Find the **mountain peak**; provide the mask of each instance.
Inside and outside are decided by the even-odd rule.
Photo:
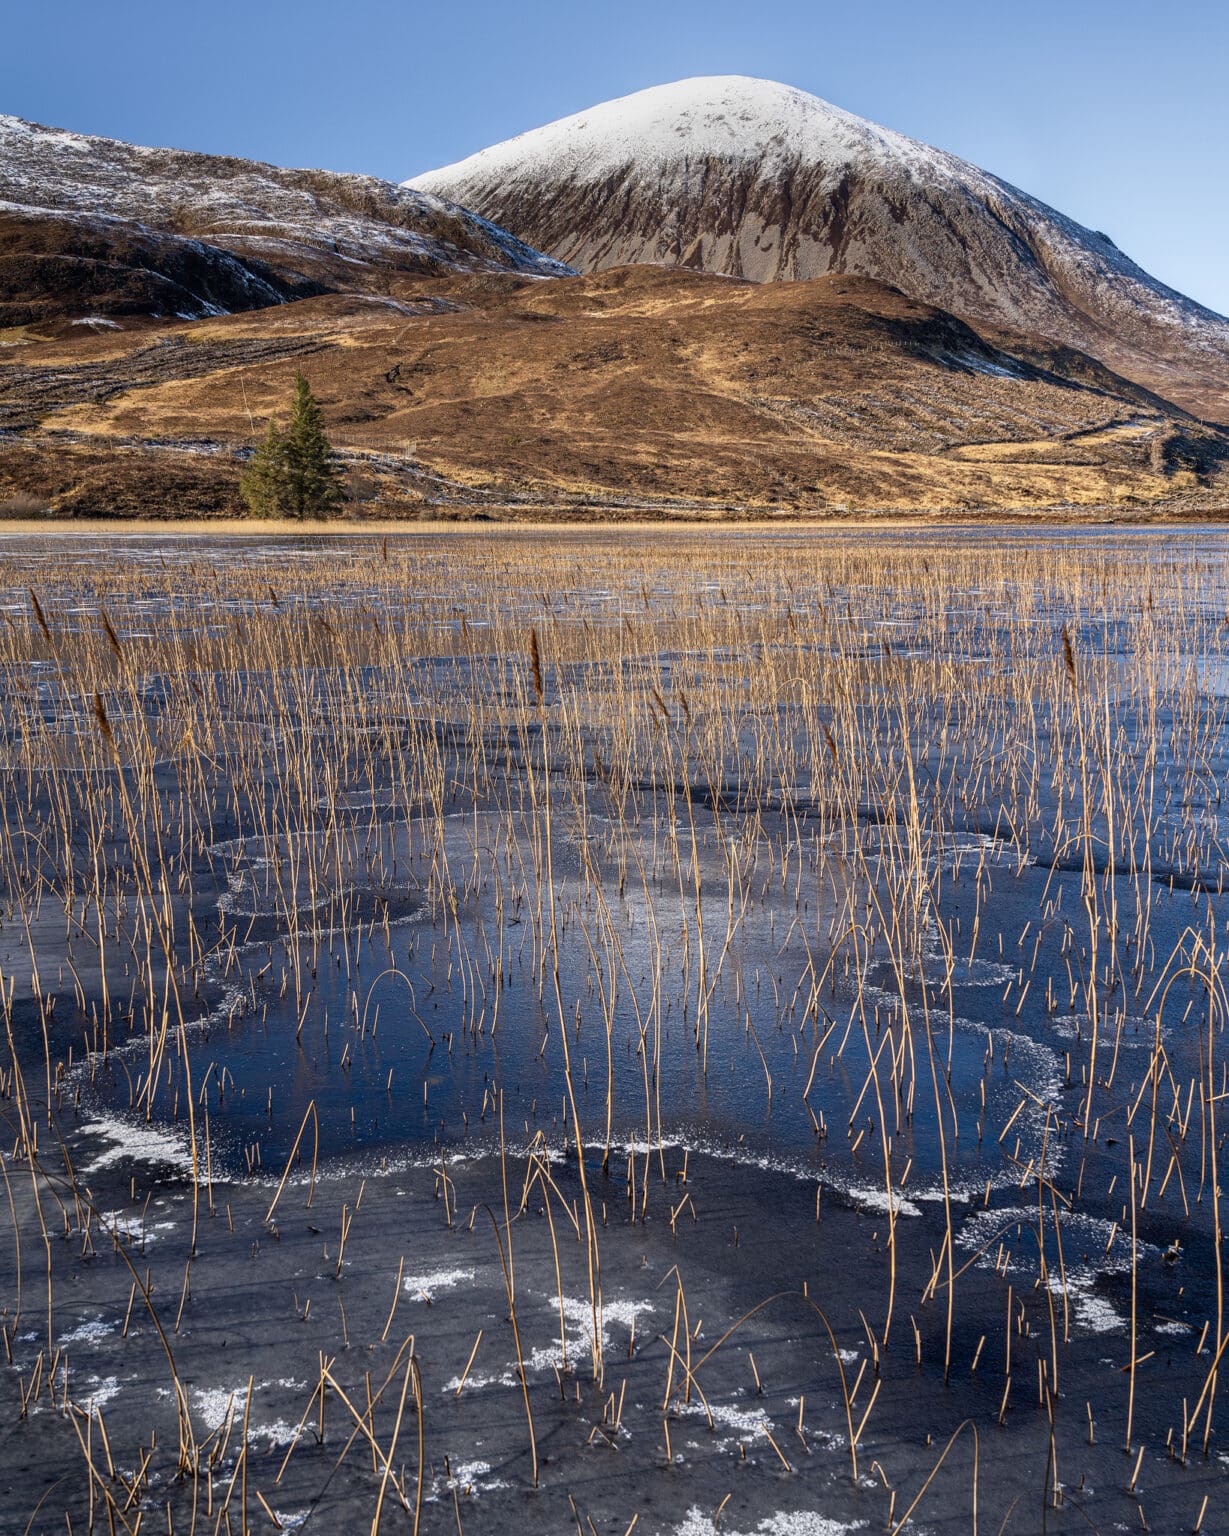
[[[774,160],[820,155],[845,163],[870,154],[920,152],[923,157],[938,157],[938,152],[873,124],[792,85],[741,75],[698,76],[643,89],[521,134],[449,166],[411,179],[405,185],[423,189],[474,174],[504,170],[522,178],[561,161],[593,170],[615,170],[631,162],[664,164],[720,158]]]
[[[697,77],[642,90],[520,135],[404,184],[471,208],[533,246],[583,272],[637,263],[674,265],[761,281],[805,280],[837,271],[884,281],[983,330],[1008,329],[1088,352],[1119,372],[1202,415],[1229,422],[1229,322],[1150,277],[1107,239],[969,162],[856,116],[795,87],[742,75]]]

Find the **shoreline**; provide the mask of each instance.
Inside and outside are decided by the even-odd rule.
[[[589,533],[678,532],[840,532],[867,529],[975,532],[988,527],[1088,530],[1196,527],[1219,528],[1229,525],[1229,507],[1201,511],[1187,507],[1159,514],[1139,508],[1126,512],[1102,508],[1081,512],[1074,509],[846,512],[837,515],[694,513],[579,516],[570,508],[553,515],[543,508],[525,516],[495,516],[485,509],[475,509],[473,515],[418,519],[390,518],[318,520],[273,520],[190,518],[37,518],[0,521],[0,536],[162,536],[195,537],[211,534],[227,537],[350,537],[437,534],[509,534],[539,531]]]

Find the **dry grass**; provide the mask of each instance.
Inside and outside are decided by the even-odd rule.
[[[547,1028],[541,1049],[561,1075],[576,1190],[560,1190],[543,1142],[509,1150],[497,1083],[504,1210],[492,1213],[537,1484],[539,1462],[521,1332],[514,1239],[533,1199],[549,1217],[565,1368],[604,1388],[603,1276],[610,1186],[586,1171],[586,1147],[616,1169],[615,1020],[631,1010],[643,1116],[627,1161],[629,1222],[688,1223],[686,1176],[667,1176],[666,1051],[694,1050],[705,1081],[716,1039],[752,1038],[769,1111],[786,1095],[881,1185],[887,1289],[867,1296],[862,1321],[874,1379],[847,1381],[835,1330],[813,1299],[839,1379],[852,1476],[876,1406],[881,1360],[922,1351],[901,1310],[935,1309],[945,1381],[958,1351],[965,1274],[952,1185],[962,1137],[1002,1149],[1019,1202],[1035,1207],[1039,1401],[1052,1423],[1070,1332],[1060,1212],[1105,1207],[1105,1158],[1057,1184],[1055,1147],[1127,1143],[1121,1190],[1133,1286],[1124,1440],[1135,1452],[1137,1218],[1156,1207],[1210,1229],[1214,1300],[1191,1403],[1173,1403],[1172,1457],[1210,1446],[1225,1343],[1220,1211],[1226,998],[1219,900],[1228,863],[1219,795],[1225,757],[1226,596],[1219,559],[1176,541],[1148,567],[1128,544],[1052,538],[996,545],[906,539],[460,536],[372,541],[323,558],[312,546],[220,561],[206,544],[167,559],[8,558],[0,586],[21,598],[0,633],[6,799],[0,862],[8,931],[23,933],[43,1056],[15,1043],[14,974],[3,977],[8,1048],[0,1085],[10,1149],[0,1161],[23,1254],[2,1331],[23,1379],[21,1413],[46,1393],[78,1431],[91,1517],[131,1531],[136,1499],[110,1469],[103,1422],[58,1381],[51,1230],[115,1245],[159,1340],[178,1409],[179,1443],[157,1453],[186,1494],[166,1520],[187,1531],[191,1504],[212,1510],[223,1451],[200,1432],[176,1368],[172,1296],[185,1309],[199,1225],[214,1212],[204,1048],[189,1039],[209,954],[248,984],[203,873],[209,866],[257,884],[287,942],[269,962],[299,1025],[317,1005],[317,967],[389,920],[357,893],[394,884],[400,827],[412,829],[413,874],[460,989],[428,1038],[451,1062],[452,1038],[495,1039],[508,954],[525,954]],[[61,1131],[70,1076],[59,1019],[72,1012],[92,1058],[134,1036],[142,1042],[133,1113],[180,1126],[192,1154],[193,1236],[183,1274],[152,1282],[76,1180]],[[952,1094],[955,989],[990,948],[990,916],[1012,973],[1003,1009],[1042,1034],[1059,1014],[1079,1019],[1065,1069],[1078,1091],[1045,1104],[1040,1151],[1011,1154],[1031,1089],[999,1124]],[[418,1529],[425,1475],[419,1350],[409,1337],[377,1393],[400,1399],[382,1440],[352,1381],[324,1357],[304,1418],[334,1402],[372,1455],[373,1528],[394,1499]],[[772,1022],[800,1064],[781,1084],[780,1046],[755,1032],[740,955],[745,933],[781,899],[791,923],[773,942],[806,955],[781,986]],[[713,1357],[752,1312],[701,1351],[680,1272],[662,1361],[665,1458],[676,1413],[704,1397]],[[943,1224],[926,1273],[897,1273],[898,1230],[917,1143],[934,1154]],[[592,1357],[568,1360],[557,1229],[582,1252]],[[1031,1381],[1007,1285],[1001,1419]],[[995,893],[1040,859],[1052,872],[1036,906],[1004,909]],[[844,1128],[816,1072],[831,1060],[861,1074]],[[218,1508],[248,1528],[247,1428]],[[1127,1070],[1120,1047],[1130,1017],[1155,1030],[1146,1071]],[[1165,880],[1193,900],[1174,943],[1156,916]],[[418,1425],[417,1486],[397,1458],[411,1410]],[[644,926],[635,961],[621,910],[630,893]],[[459,1221],[445,1152],[439,1162],[445,1225]],[[623,1408],[610,1402],[597,1427],[617,1441]],[[669,1010],[683,1014],[686,1041],[663,1044]],[[585,989],[569,992],[571,952],[584,954]],[[456,818],[473,818],[473,844],[459,859]],[[337,1276],[358,1202],[342,1210]],[[355,981],[351,1013],[367,1029],[369,1002]],[[893,1524],[895,1530],[926,1500],[929,1477]],[[304,1154],[306,1114],[286,1170]],[[256,873],[252,849],[278,851]],[[1056,1463],[1047,1499],[1063,1499]]]
[[[52,460],[43,473],[70,468],[75,454],[113,455],[113,478],[131,482],[121,504],[118,483],[90,500],[86,465],[76,483],[47,485],[57,508],[135,514],[182,516],[197,495],[203,514],[226,512],[224,495],[204,500],[203,480],[233,481],[229,450],[256,441],[266,417],[283,413],[295,369],[306,369],[330,429],[379,509],[413,515],[426,504],[473,501],[530,508],[554,501],[668,513],[674,503],[698,510],[838,515],[844,511],[1222,506],[1226,439],[1079,354],[1040,353],[1023,337],[997,337],[1006,356],[945,315],[876,284],[846,277],[761,286],[644,267],[542,284],[434,279],[392,305],[338,295],[227,318],[22,346],[0,373],[0,420],[25,430],[28,449]],[[222,447],[223,455],[188,451],[203,439]],[[157,484],[173,465],[182,489]]]

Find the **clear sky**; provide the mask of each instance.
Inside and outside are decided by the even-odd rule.
[[[638,0],[454,0],[426,5],[407,0],[197,0],[3,0],[0,52],[0,110],[58,126],[133,140],[404,179],[518,132],[639,88],[697,74],[742,73],[785,81],[897,130],[957,153],[1100,230],[1157,277],[1229,315],[1229,0],[1033,0],[1013,4],[995,0]]]

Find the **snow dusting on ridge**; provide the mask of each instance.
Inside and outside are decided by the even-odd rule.
[[[996,325],[1085,351],[1136,381],[1207,416],[1229,411],[1229,322],[1156,280],[1130,260],[1110,239],[960,158],[874,124],[794,87],[741,76],[714,76],[653,87],[529,131],[451,165],[413,177],[404,186],[449,197],[585,272],[644,261],[758,280],[806,280],[834,271],[885,281],[972,324]]]
[[[546,172],[557,175],[564,169],[598,173],[614,171],[635,163],[697,161],[720,156],[757,160],[766,172],[792,158],[803,157],[835,165],[860,163],[867,155],[908,157],[931,169],[961,168],[963,162],[853,115],[797,88],[743,76],[699,77],[648,89],[607,102],[487,148],[460,162],[407,180],[403,186],[429,191],[480,173],[531,179]]]

